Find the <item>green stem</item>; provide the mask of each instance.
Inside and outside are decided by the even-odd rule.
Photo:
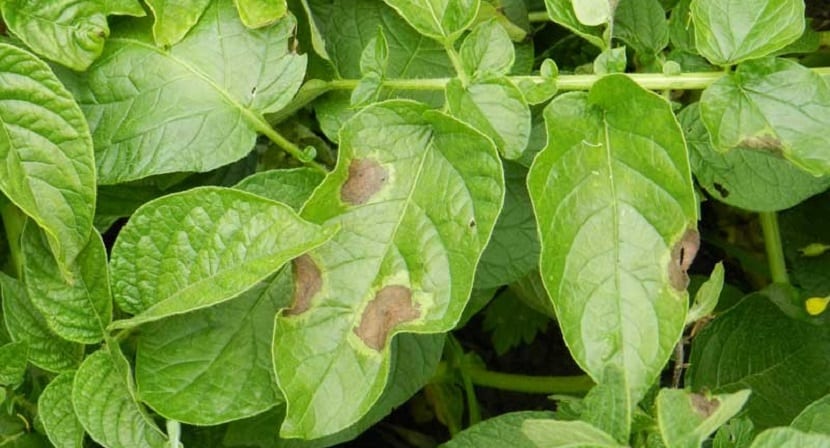
[[[329,171],[322,165],[313,160],[309,161],[304,161],[304,155],[302,150],[292,142],[287,139],[270,126],[267,121],[259,117],[255,120],[252,120],[258,132],[264,135],[270,140],[283,149],[296,159],[301,161],[306,165],[315,169],[325,174]]]
[[[469,84],[469,79],[464,69],[460,56],[456,50],[451,42],[446,42],[444,45],[447,54],[456,72],[457,76],[465,87]]]
[[[760,212],[759,217],[762,230],[771,278],[773,283],[789,284],[789,282],[784,254],[776,212]]]
[[[173,420],[166,420],[166,427],[169,440],[169,448],[181,448],[182,446],[180,441],[181,435],[181,426],[179,421]]]
[[[534,23],[546,22],[550,22],[551,20],[547,12],[548,11],[538,11],[534,12],[530,12],[528,15],[529,22]]]
[[[484,368],[465,364],[462,368],[473,384],[480,386],[518,392],[538,394],[586,394],[594,384],[588,375],[574,376],[532,376],[489,371]]]

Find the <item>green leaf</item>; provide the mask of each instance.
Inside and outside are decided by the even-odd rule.
[[[358,84],[352,92],[350,99],[350,102],[353,107],[361,107],[378,101],[383,87],[382,80],[379,76],[370,74],[361,78]]]
[[[755,435],[754,428],[751,420],[746,415],[738,418],[734,418],[719,428],[713,439],[712,444],[712,448],[749,448]]]
[[[499,356],[503,355],[513,348],[525,344],[531,344],[540,332],[544,332],[551,320],[548,316],[537,312],[521,303],[517,297],[508,291],[497,296],[486,309],[482,326],[485,331],[490,332],[493,347]]]
[[[255,415],[283,402],[272,377],[271,348],[275,313],[288,304],[291,293],[291,279],[288,269],[270,279],[259,283],[232,301],[184,315],[180,315],[148,325],[139,337],[136,359],[136,381],[141,399],[165,418],[196,425],[214,425]]]
[[[724,278],[725,274],[722,262],[718,262],[713,269],[709,279],[708,279],[700,286],[695,295],[693,304],[686,317],[686,325],[691,324],[711,314],[718,305],[718,301],[724,285]]]
[[[558,68],[553,60],[549,59],[545,59],[541,65],[539,74],[543,79],[538,83],[533,80],[523,79],[519,81],[517,85],[522,92],[528,104],[533,105],[540,104],[548,101],[557,93],[558,89],[556,82],[559,73]]]
[[[605,50],[594,60],[593,67],[595,74],[625,73],[627,64],[626,47],[618,47],[611,49]]]
[[[363,76],[374,75],[380,78],[384,77],[389,60],[389,47],[382,27],[378,27],[376,36],[371,39],[362,52],[360,59],[360,71]]]
[[[729,205],[752,211],[777,211],[792,207],[806,199],[827,189],[830,185],[830,176],[816,177],[797,167],[789,161],[768,152],[741,147],[734,148],[725,153],[718,152],[712,145],[709,134],[700,117],[699,103],[694,103],[680,112],[678,118],[683,128],[690,151],[690,161],[694,175],[700,185],[714,198]],[[724,126],[731,125],[726,118],[733,115],[723,115]]]
[[[421,34],[444,43],[450,44],[458,38],[467,28],[471,26],[477,15],[480,5],[480,0],[383,0],[393,8],[413,27]]]
[[[296,261],[294,302],[292,308],[278,317],[275,333],[274,355],[277,378],[289,406],[281,431],[283,437],[316,438],[342,430],[366,414],[384,390],[390,366],[389,340],[398,332],[438,333],[448,331],[458,321],[469,297],[476,264],[492,230],[503,199],[503,177],[496,150],[485,137],[448,116],[410,101],[390,101],[369,106],[347,123],[341,131],[338,166],[315,191],[301,214],[310,221],[343,227],[331,241]],[[330,406],[331,396],[336,396],[342,406]]]
[[[513,43],[504,28],[495,20],[489,20],[476,26],[464,40],[460,48],[459,53],[464,71],[475,80],[480,80],[494,77],[507,75],[515,62],[515,53]]]
[[[603,38],[603,27],[597,26],[587,26],[579,21],[574,11],[572,0],[545,0],[546,9],[551,20],[575,33],[597,47],[603,50],[607,48],[607,44]]]
[[[83,346],[57,337],[49,328],[42,314],[35,308],[22,283],[0,272],[0,286],[2,290],[2,306],[6,327],[13,341],[26,343],[28,347],[28,361],[45,370],[56,372],[71,370],[77,367],[83,356]]]
[[[518,159],[528,145],[531,128],[531,111],[520,90],[506,76],[478,82],[465,87],[458,78],[451,80],[446,87],[447,105],[451,114],[482,132],[493,140],[500,153],[507,159]]]
[[[10,386],[15,387],[22,384],[24,375],[27,367],[28,355],[28,347],[26,342],[22,341],[12,342],[0,346],[0,386]],[[0,403],[2,403],[3,399],[0,399]]]
[[[611,3],[617,3],[613,0],[572,0],[572,6],[576,17],[580,23],[590,26],[596,26],[604,24],[612,20],[614,13],[614,7]]]
[[[830,436],[819,434],[807,434],[792,428],[774,428],[763,432],[757,437],[750,448],[830,448]]]
[[[592,388],[583,400],[584,410],[580,415],[580,419],[607,434],[621,444],[626,444],[630,437],[634,412],[637,402],[633,400],[629,391],[629,386],[626,382],[626,373],[618,366],[611,364],[606,367],[602,375],[603,381]]]
[[[804,14],[804,0],[691,0],[690,10],[694,24],[695,41],[698,52],[714,64],[723,66],[736,64],[743,61],[766,56],[784,47],[800,37],[805,27]]]
[[[285,16],[288,11],[286,0],[234,0],[242,22],[249,28],[261,28],[272,24]]]
[[[715,393],[730,392],[748,388],[753,391],[747,407],[749,415],[757,429],[787,424],[809,404],[827,393],[830,382],[830,340],[827,329],[789,318],[763,294],[757,293],[746,297],[737,305],[719,316],[705,327],[694,340],[686,380],[694,390],[708,389]]]
[[[127,328],[166,317],[212,306],[235,297],[278,270],[283,264],[330,239],[334,228],[324,229],[301,219],[287,206],[243,191],[217,187],[201,187],[154,200],[141,207],[119,233],[111,254],[114,299],[123,310],[137,315],[133,318],[114,322],[112,328]]]
[[[169,47],[181,41],[194,26],[208,7],[210,0],[146,0],[146,4],[152,11],[155,18],[152,30],[155,44],[161,47]]]
[[[50,253],[42,231],[30,223],[25,226],[22,239],[23,268],[27,293],[35,307],[41,312],[49,328],[59,336],[73,342],[85,344],[93,344],[101,341],[107,333],[106,329],[112,319],[112,300],[106,250],[101,237],[97,231],[93,232],[86,246],[77,257],[76,262],[68,267],[74,282],[68,282],[61,277],[59,268]]]
[[[803,410],[800,414],[795,417],[790,426],[795,429],[810,433],[817,433],[830,435],[830,393],[812,403]]]
[[[512,283],[526,276],[537,267],[540,252],[536,223],[526,185],[527,169],[515,163],[503,162],[506,190],[504,204],[490,240],[477,266],[475,288],[493,288]]]
[[[324,174],[312,168],[295,168],[291,169],[272,170],[259,172],[247,177],[238,183],[233,188],[245,191],[288,205],[298,212],[314,190],[324,178]]]
[[[678,448],[698,448],[724,423],[739,412],[746,402],[750,395],[750,390],[745,390],[730,394],[726,394],[707,396],[677,389],[662,389],[657,398],[657,419],[662,437],[667,447]]]
[[[77,417],[86,431],[96,442],[109,448],[168,448],[166,438],[136,399],[128,363],[118,347],[107,346],[88,356],[75,374],[71,397]]]
[[[830,88],[819,75],[797,63],[782,59],[767,58],[742,63],[736,71],[718,80],[703,92],[700,103],[701,119],[708,130],[715,148],[721,151],[741,147],[769,153],[786,158],[799,167],[813,175],[830,174],[830,159],[825,148],[830,142],[826,129],[830,126]]]
[[[444,448],[502,448],[508,446],[512,448],[534,448],[538,447],[522,432],[522,424],[526,421],[553,418],[554,413],[539,411],[523,411],[499,415],[476,424],[455,435],[451,440],[440,446]]]
[[[84,429],[75,414],[71,397],[75,372],[67,372],[58,376],[51,381],[43,391],[38,399],[38,414],[47,435],[54,446],[58,448],[83,448]]]
[[[561,421],[549,419],[531,419],[523,421],[522,428],[523,434],[533,442],[536,447],[553,448],[620,448],[624,446],[616,443],[612,437],[588,423],[581,421]]]
[[[689,280],[685,272],[694,257],[699,242],[696,230],[697,210],[682,133],[666,100],[639,87],[625,75],[611,75],[601,78],[588,93],[569,93],[558,97],[544,110],[549,145],[536,157],[528,177],[528,186],[540,230],[542,279],[552,299],[564,337],[576,362],[600,384],[607,366],[618,366],[624,373],[632,404],[642,398],[667,362],[683,330],[688,301],[685,289]]]
[[[286,17],[274,26],[258,30],[249,30],[241,23],[231,1],[218,1],[212,3],[185,39],[165,51],[154,46],[145,22],[133,20],[122,22],[122,27],[114,30],[102,57],[83,74],[62,72],[62,78],[76,96],[90,124],[95,147],[100,184],[113,184],[159,174],[183,171],[207,171],[240,159],[254,147],[257,131],[271,129],[260,114],[278,111],[290,101],[302,82],[307,56],[293,53],[289,47],[295,25],[294,17]]]
[[[102,10],[106,11],[111,15],[125,15],[137,17],[143,17],[147,15],[141,4],[138,0],[98,0]]]
[[[691,0],[680,0],[676,6],[671,11],[670,17],[668,25],[669,29],[669,38],[673,48],[680,50],[687,53],[697,53],[694,35],[694,23],[691,15],[690,8]]]
[[[664,10],[658,0],[620,0],[614,14],[614,25],[613,29],[614,37],[623,41],[637,52],[645,56],[652,57],[662,51],[669,44],[669,29]]]
[[[72,97],[56,78],[48,66],[31,54],[12,46],[0,43],[0,137],[0,191],[48,233],[49,245],[63,270],[71,263],[86,244],[91,230],[96,198],[96,179],[92,141],[83,115]]]

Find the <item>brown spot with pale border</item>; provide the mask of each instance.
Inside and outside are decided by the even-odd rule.
[[[349,166],[349,172],[347,180],[341,188],[341,200],[346,203],[353,205],[358,205],[366,203],[369,199],[381,189],[388,179],[388,171],[376,161],[369,159],[354,159]]]
[[[686,289],[689,282],[689,278],[687,272],[693,261],[700,245],[700,237],[698,232],[692,228],[686,230],[682,238],[675,245],[672,249],[668,270],[669,280],[671,285],[675,290],[682,291]]]
[[[759,135],[761,136],[748,137],[742,140],[738,143],[738,147],[755,150],[759,150],[780,156],[782,154],[783,144],[777,137],[769,135]]]
[[[287,315],[298,315],[306,311],[310,308],[312,297],[320,291],[322,283],[321,272],[310,256],[303,255],[293,260],[292,265],[292,269],[294,281],[294,289],[292,306],[284,312]]]
[[[720,405],[719,401],[715,398],[711,399],[711,400],[700,394],[692,393],[690,397],[692,405],[695,411],[703,417],[707,418],[713,414],[717,410]]]
[[[406,322],[411,321],[419,317],[421,313],[413,306],[410,288],[399,285],[390,285],[382,288],[368,304],[362,315],[360,325],[353,331],[370,348],[379,351],[385,346],[390,331],[400,324]]]

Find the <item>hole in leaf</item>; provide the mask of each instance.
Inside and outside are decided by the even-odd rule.
[[[385,346],[389,332],[399,324],[419,318],[420,313],[413,305],[411,298],[411,292],[409,288],[399,285],[390,285],[381,289],[369,303],[363,313],[360,324],[353,332],[368,346],[378,352]]]
[[[690,397],[692,405],[695,411],[701,415],[702,417],[706,418],[713,414],[718,408],[720,404],[716,398],[709,400],[704,395],[692,393]]]
[[[353,205],[364,204],[383,187],[388,178],[387,170],[374,160],[368,159],[355,159],[350,164],[348,178],[341,189],[341,199],[346,203]]]
[[[308,310],[310,307],[312,297],[321,289],[322,280],[321,273],[319,269],[310,256],[303,255],[293,260],[292,265],[292,269],[294,281],[294,290],[292,306],[284,312],[287,315],[298,315]]]
[[[668,268],[669,280],[672,287],[679,291],[685,290],[688,286],[689,280],[687,273],[688,268],[690,267],[697,253],[700,243],[700,237],[698,232],[693,229],[687,229],[682,238],[675,245],[672,249],[671,258]]]

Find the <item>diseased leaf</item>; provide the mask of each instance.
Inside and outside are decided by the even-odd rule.
[[[809,434],[790,428],[774,428],[763,432],[757,436],[750,448],[830,448],[830,436],[821,434]]]
[[[6,0],[0,4],[4,21],[7,27],[29,47],[35,52],[44,57],[76,70],[85,70],[101,53],[109,33],[107,14],[123,14],[143,16],[144,11],[134,3],[130,3],[114,5],[100,0]]]
[[[311,168],[296,168],[292,169],[271,170],[259,172],[247,177],[238,183],[233,188],[245,191],[288,205],[298,212],[302,206],[317,186],[323,179],[325,175]]]
[[[0,287],[2,291],[2,306],[5,325],[13,341],[26,343],[28,347],[28,361],[45,370],[53,372],[60,372],[76,368],[83,357],[83,346],[57,337],[49,328],[43,316],[33,305],[22,283],[0,272]]]
[[[665,16],[665,11],[658,0],[619,0],[614,15],[614,37],[622,40],[637,52],[646,57],[652,57],[662,51],[669,44],[669,32],[668,23]]]
[[[496,76],[503,76],[508,74],[515,60],[514,46],[504,28],[494,20],[489,20],[476,26],[468,36],[464,39],[459,52],[464,71],[475,80],[481,80]]]
[[[412,27],[425,36],[447,43],[451,43],[459,37],[467,28],[471,26],[477,15],[480,5],[480,0],[383,0],[390,6],[396,10]]]
[[[804,200],[827,189],[830,185],[830,176],[816,177],[799,168],[789,161],[769,152],[741,147],[734,148],[724,153],[714,150],[709,134],[700,117],[699,103],[694,103],[681,111],[678,116],[689,146],[691,167],[697,181],[711,196],[724,203],[747,210],[756,211],[777,211],[792,207]],[[730,126],[731,115],[723,115],[724,126]]]
[[[148,325],[138,338],[136,362],[136,383],[142,400],[164,417],[193,425],[214,425],[255,415],[281,403],[282,399],[272,377],[271,348],[275,313],[289,304],[291,295],[290,270],[285,270],[271,278],[259,283],[232,301],[184,315],[180,315]]]
[[[787,424],[809,404],[827,394],[830,389],[830,339],[827,328],[813,325],[789,318],[763,294],[757,293],[746,297],[737,305],[719,316],[705,327],[694,340],[686,380],[696,392],[705,388],[717,394],[749,388],[753,391],[746,408],[757,430]]]
[[[607,45],[603,38],[603,27],[599,26],[588,26],[579,21],[574,11],[572,0],[545,0],[546,9],[551,20],[575,33],[600,49],[606,49]]]
[[[26,370],[28,358],[28,347],[26,341],[19,341],[17,342],[10,342],[0,346],[0,386],[12,386],[13,388],[21,384]]]
[[[830,137],[826,130],[830,124],[830,88],[820,76],[795,62],[782,59],[766,58],[742,63],[736,71],[718,80],[703,92],[700,103],[701,120],[708,130],[715,148],[724,152],[734,148],[745,148],[784,157],[800,168],[816,176],[830,173],[830,153],[827,149]]]
[[[93,344],[101,341],[107,333],[106,329],[112,318],[112,301],[106,251],[103,241],[97,231],[93,231],[86,246],[79,254],[75,262],[69,268],[73,282],[69,283],[61,277],[59,268],[50,253],[42,231],[29,221],[24,230],[22,240],[23,268],[27,293],[35,307],[39,310],[49,328],[59,336],[70,341],[85,344]]]
[[[293,17],[286,17],[273,26],[257,30],[246,29],[230,1],[216,1],[209,6],[198,23],[182,41],[167,50],[155,47],[145,21],[125,20],[120,28],[114,30],[102,57],[86,72],[78,74],[63,72],[61,76],[80,103],[92,130],[100,184],[115,184],[159,174],[186,171],[204,172],[240,159],[253,148],[257,131],[269,127],[260,114],[278,111],[290,101],[302,82],[307,56],[294,53],[288,48],[295,24]]]
[[[27,52],[0,42],[0,191],[47,232],[49,245],[64,272],[85,245],[91,231],[96,198],[96,180],[92,142],[86,122],[74,99],[60,83],[46,64]]]
[[[390,363],[389,340],[399,332],[438,333],[451,329],[460,317],[471,290],[475,265],[492,231],[503,197],[503,177],[496,150],[485,137],[452,118],[410,101],[389,101],[367,107],[346,124],[342,130],[338,166],[315,191],[303,209],[302,216],[309,221],[341,226],[340,232],[329,242],[295,262],[295,293],[292,308],[278,316],[273,347],[277,379],[289,407],[281,431],[283,437],[316,438],[342,430],[360,419],[375,403],[386,385]],[[330,405],[335,396],[339,406]]]
[[[714,64],[723,66],[736,64],[743,61],[766,56],[796,40],[801,36],[805,26],[804,0],[691,0],[690,10],[694,24],[695,42],[698,52]]]
[[[47,435],[54,446],[58,448],[82,448],[85,431],[76,415],[71,398],[75,372],[67,372],[58,376],[51,381],[43,391],[38,399],[38,414]]]
[[[483,421],[464,430],[456,435],[449,441],[441,446],[445,448],[502,448],[508,446],[512,448],[538,448],[522,431],[522,425],[524,421],[531,420],[552,419],[554,415],[552,412],[533,411],[523,411],[504,414]]]
[[[446,89],[447,105],[451,114],[457,118],[471,125],[493,139],[500,153],[507,159],[518,159],[528,145],[531,129],[531,112],[520,90],[505,76],[475,83],[465,87],[457,78],[449,82]]]
[[[210,4],[210,0],[144,0],[151,10],[155,19],[153,25],[153,33],[155,44],[161,47],[168,47],[180,42],[199,20],[202,15]]]
[[[830,435],[830,393],[812,403],[803,410],[800,414],[795,417],[790,426],[795,429],[810,433],[817,433]]]
[[[522,433],[533,442],[536,447],[555,448],[621,448],[625,445],[618,445],[612,437],[588,423],[581,421],[562,421],[550,419],[530,419],[524,421],[522,425]]]
[[[708,396],[677,389],[662,389],[659,393],[657,399],[657,420],[662,438],[667,447],[678,448],[698,448],[722,425],[739,412],[750,396],[750,390],[743,390],[735,393]]]
[[[127,328],[166,317],[212,306],[235,297],[278,270],[283,264],[331,238],[334,228],[324,229],[301,219],[287,206],[243,191],[217,187],[201,187],[159,198],[142,206],[120,232],[112,251],[111,259],[114,300],[124,310],[137,316],[114,322],[112,328]]]
[[[249,28],[260,28],[274,23],[286,15],[288,10],[286,0],[234,0],[242,22]]]
[[[624,373],[631,404],[640,400],[662,370],[681,335],[688,304],[686,270],[692,262],[699,242],[696,230],[697,207],[690,176],[684,139],[667,101],[643,89],[624,75],[611,75],[600,79],[588,93],[570,93],[558,97],[544,110],[549,144],[536,158],[528,176],[529,191],[540,228],[542,279],[551,297],[565,339],[576,362],[600,384],[608,366],[616,366]]]
[[[74,408],[79,421],[92,439],[108,448],[164,448],[168,447],[166,438],[136,399],[128,363],[118,347],[106,346],[87,357],[75,375],[71,395]]]

